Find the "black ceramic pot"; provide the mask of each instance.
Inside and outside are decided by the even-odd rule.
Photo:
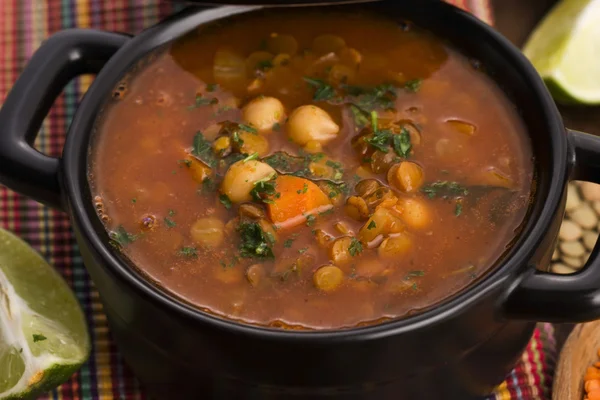
[[[545,274],[563,215],[567,181],[574,179],[600,182],[600,138],[565,129],[557,109],[536,72],[523,55],[502,36],[472,16],[442,2],[419,0],[391,0],[361,5],[393,18],[408,19],[448,40],[481,63],[516,106],[526,124],[535,153],[536,173],[536,192],[525,227],[502,263],[483,279],[432,310],[407,319],[364,328],[325,332],[300,332],[276,330],[240,324],[200,312],[153,286],[132,270],[108,244],[108,239],[93,207],[86,173],[90,140],[99,111],[121,78],[142,56],[202,24],[232,15],[257,10],[251,7],[190,8],[133,38],[114,33],[77,30],[58,33],[42,45],[14,86],[0,112],[0,182],[43,203],[68,212],[86,265],[101,295],[114,337],[131,368],[155,396],[170,399],[392,399],[396,400],[435,399],[477,399],[489,393],[511,370],[530,338],[536,321],[577,322],[600,318],[600,265],[597,245],[585,269],[572,276]],[[70,128],[61,160],[46,157],[31,148],[34,138],[55,97],[71,77],[88,72],[100,72],[79,107]]]

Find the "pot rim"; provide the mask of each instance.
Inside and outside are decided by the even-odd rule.
[[[200,25],[236,15],[259,10],[262,6],[229,6],[205,9],[190,7],[134,37],[115,54],[99,73],[78,108],[69,130],[64,148],[61,170],[61,181],[72,218],[82,238],[89,243],[94,255],[110,273],[145,298],[164,310],[169,309],[194,322],[220,330],[234,331],[246,335],[274,340],[313,343],[334,339],[339,341],[372,340],[414,331],[449,319],[475,304],[484,296],[504,285],[507,291],[516,285],[518,272],[531,268],[528,264],[550,227],[560,206],[568,171],[568,145],[562,120],[550,95],[536,71],[523,54],[503,36],[472,15],[442,1],[403,0],[398,4],[393,0],[385,0],[378,3],[367,3],[360,6],[394,7],[399,11],[394,18],[401,19],[408,7],[417,7],[427,3],[428,10],[443,14],[445,23],[463,25],[452,29],[463,30],[464,26],[482,33],[475,40],[484,40],[503,57],[503,62],[518,70],[523,81],[539,101],[533,105],[544,118],[552,149],[550,171],[537,171],[541,174],[549,174],[552,178],[544,193],[536,192],[529,210],[538,210],[529,215],[517,240],[501,262],[477,282],[427,310],[410,317],[369,326],[331,330],[295,331],[248,324],[202,311],[158,287],[120,259],[116,253],[101,236],[107,235],[92,205],[91,196],[87,182],[87,171],[90,141],[94,131],[95,122],[112,90],[136,62],[149,52],[170,42]],[[426,30],[436,24],[432,22],[429,27],[425,24],[416,24]],[[341,5],[328,7],[349,7]]]

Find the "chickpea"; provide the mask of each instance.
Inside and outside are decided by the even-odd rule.
[[[230,166],[225,175],[221,187],[221,192],[227,195],[233,203],[237,203],[250,201],[251,197],[250,193],[254,187],[255,182],[276,174],[275,170],[267,164],[259,161],[253,160],[246,161],[240,160]]]
[[[330,70],[328,76],[328,80],[331,84],[336,85],[347,83],[352,81],[355,75],[355,70],[347,66],[340,64],[335,64]]]
[[[360,228],[359,235],[360,240],[366,243],[369,243],[376,239],[381,235],[388,235],[403,232],[405,228],[404,225],[400,219],[395,213],[384,207],[378,207],[377,209],[365,224]]]
[[[244,272],[242,268],[238,267],[229,267],[215,266],[213,272],[214,277],[219,281],[226,284],[230,284],[239,283],[243,278]]]
[[[274,125],[281,122],[285,115],[285,110],[283,104],[277,99],[273,97],[258,97],[247,104],[242,111],[242,116],[244,121],[256,128],[260,132],[267,133],[271,132]]]
[[[378,249],[378,255],[382,258],[396,259],[409,253],[412,247],[413,243],[412,239],[405,233],[400,233],[400,234],[385,239],[380,245]]]
[[[349,247],[351,246],[352,242],[352,238],[348,236],[344,236],[335,240],[330,250],[330,258],[334,263],[339,264],[346,264],[352,260],[352,256],[349,251]]]
[[[346,206],[346,213],[352,218],[358,221],[364,220],[364,219],[368,218],[369,214],[369,210],[367,205],[364,199],[360,197],[356,196],[352,196],[347,199]]]
[[[269,142],[265,137],[261,135],[248,132],[240,132],[239,137],[243,143],[240,145],[235,143],[235,146],[240,153],[245,154],[252,154],[256,153],[261,157],[266,155],[269,151]]]
[[[225,236],[224,234],[225,224],[218,218],[209,217],[199,219],[193,224],[190,230],[190,234],[193,241],[201,245],[208,247],[218,247],[223,241]]]
[[[188,166],[193,179],[195,181],[198,183],[202,183],[203,181],[211,175],[211,169],[198,160],[192,157],[186,157],[186,160],[189,161]]]
[[[243,87],[246,77],[246,64],[243,57],[229,49],[223,48],[216,51],[213,67],[213,75],[216,82],[223,85],[228,88],[234,88]]]
[[[231,139],[226,136],[222,136],[213,142],[213,152],[219,156],[224,157],[230,154],[231,152]]]
[[[313,140],[322,144],[335,138],[340,130],[339,126],[335,123],[329,114],[321,108],[311,105],[305,105],[294,110],[290,116],[288,122],[288,132],[292,140],[299,145],[304,146]]]
[[[313,51],[318,55],[322,55],[342,50],[346,45],[345,40],[338,36],[329,34],[325,34],[315,38],[313,41],[312,46]]]
[[[265,271],[262,265],[258,264],[255,264],[251,266],[246,270],[246,277],[250,284],[254,287],[258,286],[265,275]]]
[[[431,211],[424,201],[413,198],[406,198],[398,200],[398,205],[401,211],[401,218],[408,226],[417,229],[424,229],[431,225],[432,219]]]
[[[418,191],[423,184],[424,180],[424,174],[422,169],[417,163],[406,161],[400,163],[393,166],[388,172],[387,176],[389,184],[403,192],[410,193]]]
[[[344,275],[341,269],[334,265],[328,265],[319,268],[313,275],[313,282],[316,287],[317,288],[325,292],[331,292],[335,290],[343,283]]]
[[[317,141],[309,141],[304,147],[305,151],[312,154],[322,152],[323,148],[321,143]]]
[[[267,50],[273,54],[277,54],[284,53],[290,56],[294,56],[297,52],[298,48],[298,42],[293,36],[289,35],[281,35],[273,32],[267,40],[266,45]]]

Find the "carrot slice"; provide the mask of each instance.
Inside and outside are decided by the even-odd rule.
[[[326,211],[333,207],[327,195],[314,183],[307,179],[290,175],[281,175],[276,178],[276,187],[277,195],[271,197],[271,202],[268,206],[268,211],[271,221],[279,228],[290,228],[301,224],[306,221],[307,216]]]

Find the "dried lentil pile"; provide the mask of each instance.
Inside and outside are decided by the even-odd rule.
[[[560,274],[571,274],[582,268],[587,260],[599,236],[600,224],[600,185],[587,182],[574,182],[569,184],[568,189],[565,215],[560,230],[558,243],[552,257],[551,271]]]

